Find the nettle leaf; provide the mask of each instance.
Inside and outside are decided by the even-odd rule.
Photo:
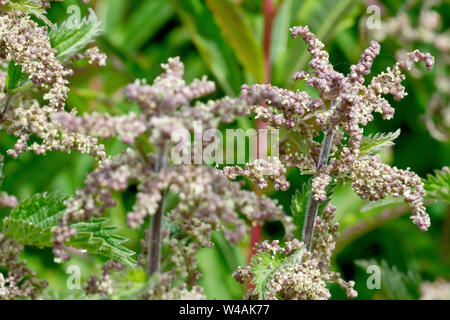
[[[121,244],[129,240],[117,234],[118,227],[106,225],[109,219],[105,218],[93,218],[86,222],[80,222],[70,225],[78,231],[74,236],[70,238],[68,245],[81,249],[86,250],[90,253],[99,255],[116,260],[120,261],[130,267],[136,267],[136,261],[131,257],[136,253]]]
[[[49,33],[49,37],[51,42],[52,47],[58,51],[57,57],[61,62],[66,63],[74,54],[78,53],[89,44],[93,42],[103,31],[102,22],[98,20],[97,16],[93,10],[89,8],[89,14],[79,21],[78,21],[72,16],[67,19],[59,26],[56,25]]]
[[[450,167],[445,167],[441,170],[435,170],[435,175],[428,174],[426,179],[423,180],[424,186],[426,192],[425,197],[428,199],[439,202],[445,202],[450,203]]]
[[[303,184],[302,190],[297,189],[292,198],[291,203],[291,210],[294,223],[296,229],[294,232],[294,236],[299,239],[303,238],[302,237],[302,232],[306,213],[309,199],[312,191],[310,182]]]
[[[9,10],[20,11],[28,14],[33,15],[37,18],[45,22],[48,26],[54,26],[46,16],[45,17],[46,12],[42,5],[40,0],[13,0],[15,1],[10,1],[5,4],[3,9]]]
[[[367,155],[372,155],[381,150],[390,147],[394,145],[393,139],[394,140],[399,137],[401,131],[398,129],[397,131],[385,134],[383,133],[377,133],[374,135],[370,135],[363,137],[360,147],[360,156]]]
[[[1,227],[2,232],[7,236],[22,244],[39,247],[50,247],[53,245],[51,240],[53,236],[51,229],[58,224],[66,208],[64,201],[69,197],[56,192],[37,194],[22,201],[14,208],[9,216],[3,219]],[[135,267],[136,263],[132,256],[136,253],[121,245],[128,240],[117,234],[118,227],[112,226],[106,226],[109,219],[103,218],[93,218],[88,221],[71,224],[71,227],[76,229],[77,233],[66,242],[66,245],[75,247],[81,250],[85,250],[91,254],[98,255],[108,258],[118,260],[131,267]]]
[[[417,271],[410,268],[406,274],[402,272],[395,266],[389,266],[385,260],[382,260],[379,264],[373,259],[370,260],[356,260],[355,264],[367,271],[369,267],[375,267],[379,268],[380,284],[382,290],[387,295],[389,299],[400,300],[414,300],[418,299],[420,295],[419,290],[420,283],[421,281]]]
[[[284,256],[278,253],[274,255],[268,252],[267,252],[257,254],[252,257],[251,262],[253,276],[252,283],[254,286],[253,294],[258,295],[258,299],[265,299],[265,294],[268,290],[267,285],[272,279],[274,274],[283,263],[286,259]]]
[[[29,78],[27,74],[22,72],[21,66],[17,64],[13,61],[11,60],[9,63],[8,67],[8,71],[6,79],[6,84],[5,86],[7,91],[9,91],[13,90],[17,88],[25,81]]]

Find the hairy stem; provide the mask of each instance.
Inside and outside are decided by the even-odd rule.
[[[8,108],[10,103],[11,103],[12,97],[12,95],[8,94],[7,93],[5,100],[5,101],[0,111],[0,117],[2,117],[4,113]]]
[[[149,248],[147,266],[147,272],[149,276],[153,275],[156,272],[158,272],[160,265],[161,237],[162,227],[162,222],[164,210],[164,194],[162,194],[161,199],[159,203],[158,209],[152,218],[150,227]],[[157,160],[155,166],[155,172],[159,172],[166,167],[167,163],[167,155],[164,147],[158,153]]]
[[[318,212],[318,208],[320,203],[314,199],[313,191],[311,192],[308,203],[307,210],[305,218],[304,227],[302,233],[302,240],[307,250],[310,250],[311,248],[314,231],[315,220]],[[316,167],[316,176],[319,174],[320,170],[327,162],[329,155],[334,134],[334,130],[329,133],[326,133],[323,140],[319,157]]]

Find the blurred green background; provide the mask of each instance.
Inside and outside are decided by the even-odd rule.
[[[91,0],[91,5],[104,23],[105,32],[98,42],[100,49],[108,54],[108,65],[100,70],[82,62],[75,64],[75,74],[70,80],[71,90],[66,109],[78,108],[79,112],[106,111],[117,114],[137,109],[124,97],[124,87],[138,77],[151,81],[161,72],[160,64],[173,56],[180,56],[186,67],[185,79],[189,81],[205,74],[217,83],[217,98],[225,95],[236,96],[242,83],[264,82],[265,78],[263,39],[265,18],[263,0]],[[401,204],[389,204],[366,210],[367,202],[360,200],[347,186],[338,189],[334,197],[342,235],[338,242],[333,267],[343,273],[345,279],[354,279],[361,299],[417,299],[420,295],[420,282],[450,279],[450,206],[443,202],[428,205],[432,225],[428,232],[421,232],[409,220],[409,208]],[[367,5],[379,5],[382,22],[399,14],[406,14],[414,27],[419,24],[425,2],[385,1],[367,3],[355,0],[274,0],[275,14],[270,42],[271,83],[285,88],[306,90],[314,95],[314,91],[291,79],[294,72],[307,69],[310,57],[302,41],[290,39],[289,28],[296,25],[307,25],[324,42],[336,69],[347,74],[350,65],[357,62],[361,53],[368,45],[370,34],[364,26],[368,17]],[[450,143],[434,138],[423,119],[436,88],[436,81],[440,77],[449,81],[448,52],[441,53],[434,45],[415,40],[407,43],[395,34],[383,38],[380,56],[376,59],[372,70],[374,75],[393,65],[399,48],[417,48],[436,55],[436,68],[420,77],[408,74],[405,83],[409,95],[400,102],[389,100],[396,109],[394,120],[384,121],[378,116],[365,130],[365,135],[376,132],[390,132],[400,128],[402,132],[394,147],[382,155],[386,162],[404,169],[409,167],[423,178],[450,163]],[[58,190],[70,194],[83,185],[84,176],[95,166],[89,156],[53,152],[44,157],[28,153],[15,160],[7,158],[2,189],[22,199],[37,192]],[[214,234],[215,249],[201,249],[198,255],[199,266],[203,274],[200,283],[210,299],[242,299],[243,289],[231,276],[236,267],[246,263],[248,252],[248,238],[236,247],[228,244],[220,234]],[[100,261],[77,257],[61,266],[53,263],[51,250],[26,249],[25,255],[40,277],[50,280],[50,296],[66,298],[76,294],[66,289],[66,266],[76,263],[82,266],[82,279],[87,280],[90,274],[99,272],[95,265]],[[121,233],[130,239],[126,246],[138,251],[141,234],[125,227],[125,215],[133,203],[135,194],[131,191],[116,196],[119,205],[107,212],[113,223],[122,226]],[[271,192],[270,196],[278,199],[289,215],[291,194],[308,178],[299,176],[298,170],[289,170],[288,177],[292,184],[288,192]],[[383,276],[381,290],[368,290],[365,266],[371,258],[382,265]],[[74,4],[79,6],[83,15],[87,14],[87,7],[78,0],[53,4],[48,14],[51,21],[59,23],[68,17],[67,8]],[[436,32],[448,35],[450,2],[444,1],[428,9],[439,13],[441,22]],[[278,223],[268,223],[264,229],[264,239],[276,239],[283,235]],[[106,141],[107,153],[118,154],[124,147],[120,141]],[[14,139],[2,132],[0,136],[2,154],[14,144]],[[246,118],[233,123],[234,127],[256,126],[255,122]],[[432,120],[441,125],[445,111],[440,110]],[[332,288],[333,299],[345,298],[340,289]],[[448,106],[448,90],[439,93],[444,99],[444,108]]]

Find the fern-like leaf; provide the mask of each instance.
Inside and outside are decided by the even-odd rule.
[[[90,7],[89,11],[89,15],[84,17],[81,21],[75,21],[74,17],[70,17],[59,26],[55,26],[49,33],[49,37],[53,48],[55,48],[58,52],[57,58],[65,64],[74,54],[78,53],[89,44],[93,42],[103,31],[102,23],[98,19],[94,11]]]
[[[435,175],[428,174],[427,179],[423,180],[424,186],[426,192],[425,197],[430,200],[440,202],[445,202],[450,203],[450,167],[445,167],[441,170],[435,170]]]
[[[39,247],[51,247],[53,235],[51,229],[58,224],[66,208],[64,202],[68,197],[59,193],[43,193],[35,195],[21,202],[14,208],[9,216],[3,219],[1,227],[2,232],[7,236],[22,244]],[[133,267],[137,264],[132,257],[135,253],[122,245],[127,239],[117,234],[117,227],[111,226],[107,226],[108,219],[104,218],[93,218],[88,221],[73,223],[70,227],[76,229],[77,233],[68,240],[66,244],[93,254],[120,261],[129,266]]]
[[[393,139],[394,140],[399,137],[400,133],[400,128],[397,131],[385,134],[383,133],[377,133],[374,135],[369,135],[364,137],[361,142],[360,149],[360,156],[367,155],[372,155],[379,151],[383,149],[394,145]]]

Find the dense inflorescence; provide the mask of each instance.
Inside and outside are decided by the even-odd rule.
[[[357,194],[372,201],[382,199],[391,194],[396,197],[401,196],[413,207],[412,221],[425,231],[431,223],[423,205],[423,186],[418,176],[408,170],[402,170],[384,165],[378,157],[361,157],[359,149],[363,136],[363,126],[374,119],[372,113],[377,111],[385,119],[391,119],[395,111],[383,95],[392,94],[395,100],[400,100],[407,94],[401,83],[405,78],[401,71],[410,69],[413,64],[419,61],[424,61],[427,69],[432,69],[435,59],[428,53],[423,53],[417,50],[410,52],[400,61],[384,72],[372,78],[369,84],[364,85],[365,77],[369,74],[374,58],[379,54],[380,46],[373,40],[363,53],[358,63],[351,66],[347,76],[335,71],[329,61],[329,54],[323,50],[324,46],[307,27],[295,27],[291,29],[293,38],[300,37],[305,41],[313,58],[310,63],[313,72],[297,72],[294,76],[294,80],[301,79],[306,81],[307,85],[318,90],[321,99],[313,99],[304,92],[294,92],[268,85],[242,86],[242,95],[248,104],[253,105],[251,110],[259,118],[276,128],[285,128],[299,135],[308,152],[292,152],[289,146],[284,146],[280,151],[282,163],[315,173],[312,184],[315,201],[322,202],[326,200],[325,189],[334,178],[346,180],[350,179]],[[331,156],[328,162],[318,168],[320,147],[314,139],[321,136],[322,132],[331,137]],[[246,171],[226,169],[234,177],[237,173],[249,176],[248,167]],[[266,184],[258,182],[259,187]]]
[[[64,65],[58,58],[58,51],[52,47],[47,26],[39,27],[37,23],[33,21],[27,13],[15,10],[14,2],[6,1],[3,5],[9,10],[0,11],[0,60],[2,64],[21,67],[14,72],[19,72],[28,79],[17,88],[6,88],[6,73],[0,72],[0,86],[1,90],[0,99],[1,106],[0,119],[0,128],[19,138],[13,149],[8,150],[8,154],[15,158],[22,152],[33,151],[37,154],[44,154],[48,151],[60,151],[69,152],[73,149],[83,153],[87,153],[101,160],[105,157],[103,146],[98,144],[97,139],[86,135],[81,132],[67,130],[59,123],[52,121],[52,117],[56,114],[70,116],[63,110],[69,89],[67,78],[74,73],[68,65]],[[88,59],[90,63],[105,64],[106,56],[95,47],[87,49],[84,53],[75,54],[71,57],[73,60]],[[26,95],[29,90],[34,87],[29,84],[44,91],[43,99],[48,101],[48,105],[41,106],[37,100],[31,99]],[[38,1],[32,5],[40,4],[45,8],[49,6],[49,1]],[[28,141],[38,139],[29,146]]]
[[[111,273],[115,271],[120,271],[124,269],[122,263],[115,261],[108,261],[102,268],[103,271],[101,276],[99,277],[92,275],[89,279],[86,284],[85,289],[86,294],[91,294],[89,295],[97,294],[103,297],[110,296],[115,293],[114,282],[111,277]]]
[[[353,289],[354,281],[347,282],[341,278],[340,274],[330,270],[330,258],[335,246],[335,242],[339,225],[334,216],[335,208],[329,203],[324,209],[321,217],[316,217],[316,231],[313,246],[311,251],[306,250],[303,243],[296,239],[285,243],[282,248],[277,240],[271,242],[265,241],[261,243],[249,266],[239,268],[234,274],[237,281],[244,283],[251,280],[257,289],[260,285],[263,289],[263,293],[256,290],[249,290],[248,298],[311,300],[322,300],[331,298],[330,292],[327,288],[327,283],[338,283],[346,292],[348,297],[353,298],[357,296],[357,292]],[[263,269],[269,277],[259,277],[259,269],[263,262],[268,270]]]
[[[260,171],[270,172],[266,166],[272,166],[272,172],[275,176],[275,187],[286,189],[279,174],[285,172],[283,165],[296,167],[303,171],[314,173],[311,185],[312,191],[307,208],[303,237],[307,236],[307,244],[294,244],[298,247],[295,251],[287,250],[294,245],[288,242],[283,250],[277,243],[263,243],[250,265],[239,269],[235,274],[236,280],[243,282],[251,280],[256,288],[248,293],[250,298],[291,299],[327,299],[331,297],[325,283],[336,282],[347,292],[347,297],[356,297],[357,293],[353,288],[354,283],[344,281],[338,273],[330,271],[330,257],[334,249],[338,226],[334,218],[334,207],[328,204],[324,209],[321,217],[317,216],[319,204],[327,200],[327,189],[330,184],[339,181],[350,182],[355,192],[363,199],[377,201],[391,195],[402,198],[412,206],[412,221],[424,232],[430,225],[430,219],[423,204],[424,187],[419,177],[408,169],[402,170],[383,163],[378,155],[361,154],[360,147],[363,140],[363,127],[373,120],[373,112],[380,113],[384,119],[392,119],[395,110],[382,95],[392,94],[395,100],[400,100],[407,94],[401,83],[405,78],[401,71],[410,69],[415,62],[424,61],[427,69],[433,68],[434,58],[429,54],[415,50],[407,54],[391,68],[372,78],[369,84],[365,85],[365,77],[369,75],[374,59],[380,52],[380,45],[373,40],[362,54],[358,63],[351,66],[348,76],[334,70],[324,46],[306,26],[291,28],[293,38],[300,37],[304,40],[312,57],[310,64],[311,72],[296,72],[293,80],[301,79],[319,92],[320,99],[314,99],[304,92],[294,92],[266,84],[262,85],[242,86],[242,97],[251,106],[250,111],[273,127],[287,130],[296,141],[292,148],[288,140],[281,142],[280,159],[271,165],[267,162],[247,165],[245,169],[237,168],[224,168],[225,175],[233,179],[238,175],[251,176],[258,187],[265,187],[267,183]],[[271,276],[259,279],[260,268]],[[316,142],[323,133],[323,140],[321,145]],[[270,257],[261,255],[270,253]],[[266,282],[261,286],[261,280]]]
[[[50,40],[47,34],[47,27],[40,27],[26,15],[16,11],[12,11],[0,17],[0,45],[2,49],[3,58],[7,61],[13,61],[22,67],[22,71],[29,75],[30,80],[37,86],[47,91],[43,98],[49,101],[49,107],[54,108],[62,109],[67,96],[68,90],[66,77],[72,74],[72,70],[66,69],[56,57],[57,51],[51,47]]]
[[[194,257],[199,247],[212,247],[211,236],[212,231],[223,230],[227,239],[234,242],[241,240],[248,230],[248,224],[261,224],[266,220],[280,220],[284,223],[287,237],[292,236],[293,228],[291,218],[285,215],[281,207],[272,200],[241,189],[241,183],[229,181],[218,169],[201,165],[173,165],[169,159],[160,159],[171,146],[171,133],[178,129],[195,130],[192,123],[200,121],[204,129],[214,128],[221,122],[232,122],[236,116],[243,114],[247,105],[241,98],[227,98],[203,103],[198,101],[191,105],[191,101],[215,91],[214,83],[202,78],[187,84],[183,81],[184,66],[178,58],[173,58],[163,65],[164,73],[155,79],[151,86],[139,80],[127,87],[126,93],[130,100],[135,101],[141,109],[141,113],[119,116],[92,114],[79,117],[74,113],[55,114],[53,120],[72,132],[80,132],[104,138],[118,137],[136,148],[129,148],[117,156],[104,160],[97,169],[87,176],[85,188],[77,191],[76,196],[68,201],[66,213],[59,226],[52,229],[55,235],[53,239],[55,257],[65,259],[70,258],[64,249],[64,242],[75,233],[69,226],[71,221],[85,220],[102,214],[104,210],[115,205],[111,191],[124,191],[131,185],[137,185],[136,201],[132,210],[127,215],[127,224],[133,228],[140,228],[146,217],[160,214],[166,194],[176,195],[176,205],[164,219],[177,230],[163,230],[162,245],[172,253],[164,258],[174,267],[159,275],[164,283],[185,279],[190,291],[198,293],[194,284],[199,277]],[[139,265],[147,267],[148,240],[144,240]],[[168,286],[164,293],[155,287],[149,297],[172,295],[172,287]],[[276,177],[279,184],[286,184],[284,177],[285,172],[280,166]],[[145,149],[149,143],[156,147],[156,154]],[[256,173],[257,167],[253,166],[251,171]],[[184,292],[185,288],[180,288],[179,292]],[[130,128],[136,129],[130,133]]]
[[[47,286],[47,282],[36,278],[36,274],[26,266],[26,262],[20,261],[19,256],[23,250],[23,246],[6,237],[0,233],[0,267],[4,268],[7,272],[5,277],[1,272],[0,275],[0,300],[25,299],[38,299],[42,290]]]
[[[429,101],[423,119],[426,126],[430,133],[435,139],[443,141],[449,141],[450,137],[450,106],[449,102],[450,90],[450,79],[447,75],[449,70],[450,54],[450,31],[446,27],[444,22],[445,18],[440,12],[444,7],[444,1],[425,0],[425,1],[405,3],[407,10],[400,10],[394,15],[390,15],[382,3],[376,1],[376,5],[383,11],[383,19],[379,20],[380,26],[374,29],[367,21],[367,17],[363,17],[360,22],[360,26],[363,34],[378,41],[384,41],[390,38],[394,38],[396,43],[400,43],[400,47],[396,52],[396,57],[401,60],[406,56],[407,51],[415,47],[421,47],[428,46],[436,51],[437,70],[433,76],[434,82],[434,92]],[[413,66],[409,73],[415,77],[423,77],[423,72],[418,68]],[[419,16],[417,21],[409,16],[408,11],[419,11]]]

